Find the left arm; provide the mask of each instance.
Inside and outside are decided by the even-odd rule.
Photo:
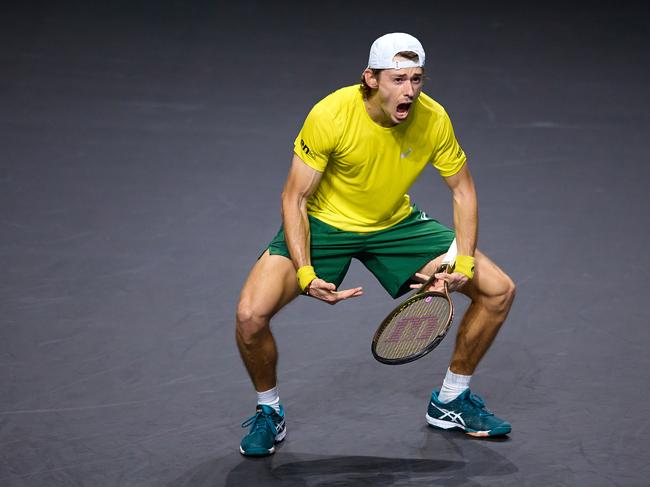
[[[478,230],[478,205],[475,187],[468,167],[466,163],[456,174],[443,178],[452,193],[454,224],[456,236],[456,242],[459,256],[469,256],[473,257],[476,249]],[[463,287],[469,280],[468,276],[459,272],[448,274],[444,272],[436,274],[436,278],[447,281],[449,291],[454,291]]]
[[[457,245],[458,251],[458,255],[474,256],[476,248],[478,231],[478,204],[473,179],[466,163],[457,173],[451,176],[443,178],[452,193],[453,201],[453,214]]]

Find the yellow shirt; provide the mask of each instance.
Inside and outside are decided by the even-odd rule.
[[[407,191],[425,167],[430,163],[444,176],[450,176],[458,172],[466,161],[466,156],[455,138],[450,119],[442,106],[423,93],[417,98],[406,121],[390,128],[381,127],[368,116],[358,84],[337,90],[316,104],[308,115],[294,143],[294,151],[306,164],[323,174],[320,184],[308,202],[308,213],[317,218],[341,230],[363,233],[387,228],[407,217],[411,211],[411,203]]]

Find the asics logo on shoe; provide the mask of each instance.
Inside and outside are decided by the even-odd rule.
[[[431,403],[436,409],[442,413],[442,415],[435,419],[444,420],[446,419],[451,421],[463,425],[461,426],[466,426],[465,422],[462,417],[462,413],[458,413],[438,407],[435,403],[431,402]]]

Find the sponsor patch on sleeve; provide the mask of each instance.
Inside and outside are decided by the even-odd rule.
[[[300,142],[300,144],[303,154],[309,157],[310,159],[314,160],[315,158],[314,153],[304,141],[301,137]]]

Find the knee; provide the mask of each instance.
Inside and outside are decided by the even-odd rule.
[[[504,293],[504,297],[507,304],[507,308],[510,308],[515,298],[516,294],[516,286],[514,282],[510,277],[506,275],[506,289]]]
[[[477,299],[490,313],[504,318],[508,313],[514,300],[516,292],[516,288],[515,284],[509,276],[502,274],[497,279],[492,281],[489,292],[483,292]]]
[[[260,335],[268,329],[269,321],[269,317],[259,311],[252,302],[244,301],[240,301],[236,314],[236,330],[238,338],[245,344],[249,344],[255,342]]]
[[[515,298],[516,292],[516,285],[510,277],[504,274],[501,281],[499,288],[501,292],[495,297],[494,304],[497,312],[501,314],[507,314],[509,311]]]

